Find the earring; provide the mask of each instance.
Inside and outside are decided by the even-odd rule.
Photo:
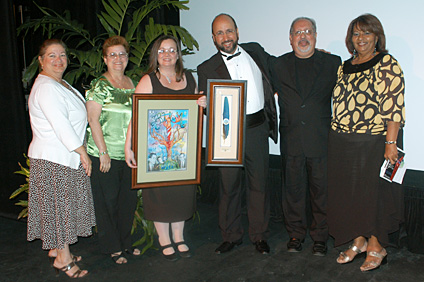
[[[357,56],[357,52],[355,48],[353,51],[353,58],[354,60]]]

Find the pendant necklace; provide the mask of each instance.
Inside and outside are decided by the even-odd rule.
[[[168,76],[161,72],[160,68],[158,68],[159,72],[161,75],[165,76],[165,77],[167,80],[169,84],[171,84],[171,80]],[[175,75],[176,74],[172,75],[175,76]]]
[[[126,88],[122,87],[122,83],[117,81],[117,80],[113,78],[111,74],[109,73],[110,78],[114,81],[112,82],[115,82],[118,86],[118,88],[124,89]],[[124,78],[125,80],[125,77]],[[123,79],[122,80],[123,82]]]

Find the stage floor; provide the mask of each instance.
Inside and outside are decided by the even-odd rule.
[[[356,260],[346,265],[339,265],[335,262],[339,252],[345,248],[334,248],[332,239],[329,243],[328,254],[324,257],[313,256],[311,252],[312,242],[310,238],[306,239],[301,253],[287,253],[285,244],[289,238],[282,222],[271,221],[269,244],[272,252],[266,256],[258,253],[245,234],[243,244],[226,254],[216,255],[213,250],[222,242],[217,224],[217,206],[198,202],[199,217],[186,223],[185,239],[194,254],[192,258],[186,259],[181,258],[175,262],[167,262],[158,251],[151,249],[139,258],[130,259],[127,265],[116,265],[108,256],[100,254],[97,237],[81,238],[78,243],[71,246],[71,251],[75,254],[83,256],[83,260],[79,265],[91,273],[83,281],[150,281],[159,282],[163,281],[194,282],[208,281],[212,282],[243,281],[265,282],[270,281],[400,281],[404,282],[415,281],[424,281],[424,255],[410,253],[406,248],[388,248],[388,263],[377,270],[369,273],[361,273],[359,268],[364,259]],[[62,273],[57,277],[47,258],[47,252],[41,250],[41,241],[26,242],[26,223],[0,217],[0,281],[63,281],[66,277]],[[245,229],[247,231],[247,218],[243,215]]]

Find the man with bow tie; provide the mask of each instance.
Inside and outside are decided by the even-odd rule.
[[[269,253],[270,249],[267,241],[270,210],[269,187],[267,187],[267,181],[269,161],[269,149],[268,138],[271,137],[276,143],[278,131],[277,118],[274,96],[270,82],[267,62],[270,56],[259,43],[250,43],[238,44],[239,32],[235,21],[229,14],[220,14],[212,21],[212,37],[218,52],[197,67],[199,91],[207,92],[207,79],[220,79],[247,80],[245,148],[245,168],[231,167],[219,167],[220,180],[219,207],[219,225],[224,242],[214,251],[219,254],[231,251],[234,247],[242,243],[243,231],[241,220],[242,177],[243,168],[246,176],[246,197],[249,226],[248,230],[249,238],[255,246],[257,251],[263,254]],[[206,107],[206,98],[202,97],[199,101],[200,105]]]

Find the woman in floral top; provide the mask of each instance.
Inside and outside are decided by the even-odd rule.
[[[374,15],[364,14],[350,22],[346,39],[347,48],[353,56],[340,67],[338,73],[338,80],[333,92],[333,116],[329,138],[328,182],[328,222],[330,233],[335,239],[335,246],[353,241],[347,250],[341,253],[336,261],[340,264],[351,262],[358,254],[367,254],[365,262],[360,266],[361,271],[369,271],[377,268],[388,259],[385,247],[389,244],[389,234],[399,230],[399,226],[403,219],[403,197],[401,188],[397,184],[391,183],[379,177],[381,165],[385,159],[394,164],[398,158],[397,147],[402,147],[402,130],[405,120],[404,95],[404,80],[402,71],[396,59],[386,52],[384,29],[379,21]]]

